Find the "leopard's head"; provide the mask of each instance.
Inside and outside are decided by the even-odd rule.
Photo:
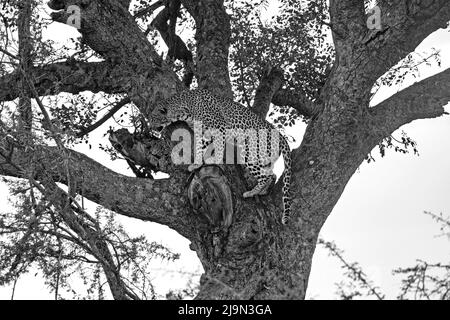
[[[172,123],[179,121],[191,122],[192,120],[191,112],[187,106],[183,104],[159,103],[154,109],[151,114],[151,117],[149,125],[151,130],[159,133]]]

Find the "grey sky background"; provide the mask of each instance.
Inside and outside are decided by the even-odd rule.
[[[325,240],[334,241],[344,252],[348,261],[358,261],[376,284],[386,293],[388,298],[395,298],[398,291],[400,278],[392,276],[391,271],[398,267],[412,266],[417,258],[433,262],[448,262],[450,258],[449,238],[439,236],[439,225],[422,212],[428,211],[450,215],[450,116],[435,119],[417,121],[402,128],[394,136],[398,137],[403,130],[418,143],[419,157],[412,154],[403,155],[389,150],[385,158],[380,158],[378,150],[373,151],[376,162],[368,164],[364,163],[353,176],[320,234]],[[189,242],[167,227],[126,218],[120,218],[134,233],[144,234],[151,240],[158,241],[182,254],[178,263],[155,263],[155,285],[163,292],[170,288],[182,288],[191,274],[200,274],[202,269],[196,255],[188,248]],[[343,279],[342,272],[336,259],[328,256],[327,252],[319,246],[314,257],[307,298],[335,298],[335,283]],[[437,31],[422,43],[416,52],[428,51],[433,47],[441,51],[442,64],[440,68],[435,65],[421,67],[418,78],[409,77],[401,87],[382,88],[374,99],[374,105],[407,86],[450,67],[450,33],[448,29]],[[114,170],[132,176],[124,161],[111,162],[106,154],[98,149],[99,142],[105,144],[104,129],[116,124],[112,120],[92,134],[92,150],[83,145],[75,148]],[[53,299],[40,276],[30,273],[19,280],[15,295],[16,299]],[[53,24],[46,32],[46,36],[61,43],[77,34],[75,29],[59,24]],[[6,186],[0,182],[0,210],[8,210]],[[288,131],[300,142],[305,125],[300,124]],[[0,299],[10,299],[11,287],[0,288]],[[266,16],[276,11],[276,1],[272,1]]]

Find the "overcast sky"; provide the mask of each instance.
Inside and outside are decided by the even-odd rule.
[[[329,241],[334,241],[344,251],[349,261],[358,261],[364,269],[390,298],[395,298],[398,291],[400,278],[392,276],[391,271],[396,268],[413,265],[416,259],[423,259],[432,262],[446,262],[450,261],[449,238],[437,237],[440,233],[439,226],[422,212],[428,211],[450,215],[450,115],[438,119],[417,121],[404,127],[394,135],[399,136],[402,129],[418,143],[420,157],[410,154],[404,155],[389,151],[384,159],[379,158],[377,149],[373,153],[377,162],[362,165],[349,182],[342,196],[322,230],[321,237]],[[145,234],[149,239],[158,241],[181,253],[181,260],[175,264],[155,265],[155,283],[163,291],[170,287],[183,287],[184,281],[189,276],[163,272],[168,269],[196,273],[201,272],[201,267],[195,253],[189,250],[188,241],[166,227],[146,222],[124,218],[125,223],[135,232]],[[335,283],[342,280],[342,272],[337,261],[319,246],[314,257],[307,297],[312,298],[335,298]],[[450,67],[450,30],[440,30],[431,35],[416,51],[420,52],[429,51],[433,47],[441,51],[442,65],[440,69],[436,66],[421,68],[420,75],[417,79],[412,78],[403,85],[406,86]],[[92,151],[82,145],[76,148],[118,172],[131,175],[122,161],[113,162],[98,148],[98,143],[105,142],[103,137],[104,129],[113,123],[109,122],[92,135]],[[30,274],[20,279],[16,291],[16,298],[53,298],[44,288],[44,284],[40,277]],[[75,35],[74,29],[54,23],[47,33],[51,38],[62,42]],[[383,88],[374,100],[374,104],[397,92],[401,88]],[[4,185],[0,183],[0,208],[7,208],[7,191]],[[0,288],[0,299],[8,299],[11,292],[10,288]],[[301,138],[304,126],[300,125],[289,132]]]

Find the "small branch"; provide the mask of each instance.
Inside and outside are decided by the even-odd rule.
[[[232,98],[233,94],[229,73],[229,50],[231,33],[230,18],[222,1],[211,1],[181,0],[184,7],[194,19],[196,24],[196,48],[195,75],[200,88],[209,90],[217,95]]]
[[[141,18],[145,16],[154,12],[155,10],[164,5],[164,1],[162,1],[160,0],[153,4],[148,7],[142,9],[136,12],[133,17],[136,19]]]
[[[365,11],[363,0],[330,0],[330,24],[332,27],[334,43],[338,54],[343,46],[351,45],[352,47],[355,43],[355,39],[357,39],[367,31]]]
[[[6,55],[15,60],[19,60],[20,58],[17,56],[13,54],[2,48],[0,48],[0,52],[4,53]]]

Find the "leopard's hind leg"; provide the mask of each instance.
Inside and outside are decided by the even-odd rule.
[[[276,176],[275,174],[271,174],[273,175],[268,176],[269,178],[263,189],[260,191],[259,195],[267,195],[269,192],[270,188],[275,180],[276,180]]]
[[[266,174],[265,170],[263,170],[260,166],[253,164],[247,164],[247,167],[252,175],[257,179],[257,183],[255,187],[251,190],[244,193],[243,196],[245,198],[249,198],[258,195],[266,195],[272,183],[275,176],[272,174]]]

